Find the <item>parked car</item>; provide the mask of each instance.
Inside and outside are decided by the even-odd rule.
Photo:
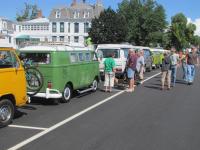
[[[0,127],[6,126],[12,122],[16,107],[24,106],[28,100],[28,96],[27,96],[25,72],[23,67],[19,59],[16,54],[14,49],[10,48],[0,48]]]
[[[123,78],[126,66],[127,56],[128,58],[128,52],[130,48],[133,48],[133,46],[129,44],[99,44],[97,47],[96,51],[95,51],[99,60],[100,64],[99,69],[100,67],[100,72],[101,76],[104,76],[104,60],[108,57],[110,53],[114,53],[115,55],[114,59],[116,63],[116,77],[119,78]]]
[[[37,68],[41,73],[43,77],[43,83],[42,87],[38,93],[33,97],[39,97],[47,99],[52,99],[56,101],[59,100],[62,102],[69,102],[72,95],[75,90],[81,93],[91,90],[96,91],[98,87],[99,75],[99,65],[98,61],[93,61],[94,51],[89,50],[84,47],[75,47],[56,45],[49,45],[45,46],[30,46],[23,48],[19,50],[20,54],[25,58],[32,61],[32,63],[37,65]]]
[[[150,72],[152,70],[153,60],[152,52],[151,52],[149,47],[135,46],[134,45],[134,49],[139,51],[142,50],[144,51],[144,55],[145,65],[145,71],[149,71]]]

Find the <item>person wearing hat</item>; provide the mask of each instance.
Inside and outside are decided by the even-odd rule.
[[[179,63],[179,57],[176,53],[176,50],[173,46],[171,49],[171,54],[170,59],[171,63],[170,67],[171,71],[171,78],[172,86],[175,87],[176,80],[177,68],[177,67]]]
[[[196,73],[195,69],[195,65],[199,65],[199,61],[196,47],[192,46],[191,48],[191,52],[187,55],[187,79],[188,85],[192,85],[195,77],[195,71]]]

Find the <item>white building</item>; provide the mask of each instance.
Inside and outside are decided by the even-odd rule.
[[[68,8],[68,6],[54,8],[51,12],[48,19],[42,17],[42,11],[39,11],[37,19],[30,20],[28,21],[18,22],[15,24],[12,22],[7,20],[7,22],[3,21],[0,20],[0,45],[4,40],[12,45],[12,47],[17,48],[25,46],[28,43],[39,42],[55,42],[76,43],[83,44],[88,36],[88,32],[91,25],[92,18],[99,17],[100,13],[104,10],[101,0],[97,0],[96,4],[92,5],[87,3],[83,0],[80,2],[73,0],[72,4]],[[1,42],[1,37],[6,37],[4,38]]]
[[[20,47],[27,43],[28,42],[48,41],[51,36],[50,37],[49,24],[49,20],[46,18],[36,18],[38,19],[29,20],[31,21],[18,22],[16,26],[16,31],[14,35],[14,38],[17,46],[18,45]]]
[[[12,21],[7,19],[3,17],[0,17],[0,47],[14,47],[14,43],[13,34],[16,28],[16,25]]]
[[[84,43],[85,40],[88,36],[88,32],[91,25],[92,18],[99,17],[100,13],[104,10],[102,3],[98,0],[97,0],[96,4],[92,5],[89,4],[84,1],[78,2],[75,0],[72,1],[74,2],[70,5],[72,6],[58,7],[53,9],[49,17],[50,23],[50,27],[51,41],[56,42],[78,43]]]

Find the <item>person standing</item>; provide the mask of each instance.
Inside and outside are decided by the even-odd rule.
[[[129,81],[129,90],[128,88],[127,92],[132,92],[134,91],[134,87],[135,79],[134,80],[135,76],[136,67],[137,59],[137,55],[135,54],[135,50],[131,49],[130,50],[129,57],[127,63],[127,74]]]
[[[177,72],[177,68],[179,61],[179,57],[176,53],[176,49],[175,48],[171,48],[171,54],[170,58],[171,64],[170,68],[171,70],[171,78],[172,86],[175,87],[176,79]]]
[[[167,53],[164,53],[164,58],[162,60],[162,65],[161,70],[162,74],[161,79],[161,90],[164,90],[165,82],[167,77],[167,86],[168,88],[166,89],[170,90],[171,86],[171,77],[170,62],[171,64],[170,60],[171,62],[170,58]]]
[[[141,84],[142,82],[142,81],[144,78],[144,68],[145,64],[144,59],[144,51],[142,50],[138,52],[138,55],[136,67],[140,82]]]
[[[183,77],[183,79],[186,83],[187,81],[187,65],[186,60],[187,62],[187,57],[186,57],[188,54],[188,49],[185,50],[185,52],[184,50],[180,56],[180,60],[182,65]]]
[[[191,49],[191,51],[187,56],[187,79],[188,85],[192,85],[195,77],[195,66],[196,64],[199,65],[199,61],[196,47],[193,46]]]
[[[105,92],[110,92],[112,91],[112,87],[114,86],[115,73],[115,69],[116,63],[115,65],[115,60],[113,59],[115,55],[114,53],[111,53],[108,58],[105,59],[104,64],[105,68],[104,66],[105,77],[105,81],[104,84],[105,88]]]

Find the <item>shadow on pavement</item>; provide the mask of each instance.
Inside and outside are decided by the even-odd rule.
[[[27,113],[17,110],[16,110],[14,115],[14,119],[17,119],[25,115],[27,115]]]
[[[143,86],[146,88],[155,89],[156,90],[160,90],[162,88],[159,86],[160,87],[156,86]]]

